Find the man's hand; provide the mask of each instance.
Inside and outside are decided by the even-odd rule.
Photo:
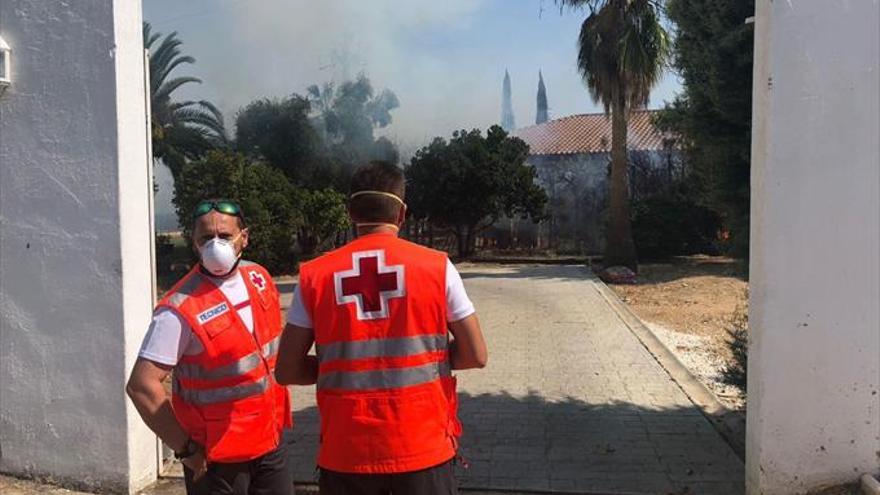
[[[181,463],[191,470],[193,473],[193,481],[198,480],[207,473],[207,463],[203,449],[199,449],[199,451],[185,458],[181,459]]]
[[[275,372],[276,381],[283,385],[311,385],[316,383],[318,372],[318,363],[316,357],[308,354],[314,342],[314,333],[313,329],[296,326],[289,323],[284,328],[279,345],[279,349]]]
[[[452,369],[460,370],[485,367],[488,359],[488,354],[485,341],[476,314],[473,314],[461,320],[449,323],[449,329],[454,338],[450,347],[450,360]]]

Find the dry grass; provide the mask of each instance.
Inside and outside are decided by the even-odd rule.
[[[746,262],[724,257],[693,256],[677,258],[669,263],[654,263],[640,266],[638,281],[635,285],[611,285],[613,289],[701,381],[705,383],[729,408],[740,409],[745,407],[745,347],[747,340],[748,288]]]

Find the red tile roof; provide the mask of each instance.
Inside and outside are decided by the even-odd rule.
[[[600,153],[610,152],[611,140],[611,117],[601,114],[584,114],[568,116],[516,130],[512,134],[524,140],[530,147],[530,155],[554,155]],[[628,148],[635,151],[662,150],[667,148],[663,143],[674,136],[662,133],[652,124],[652,117],[656,110],[641,110],[632,112],[629,119]]]

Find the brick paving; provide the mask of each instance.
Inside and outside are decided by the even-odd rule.
[[[457,469],[462,488],[620,494],[743,494],[743,464],[692,403],[616,315],[597,290],[598,281],[583,267],[523,265],[513,266],[471,265],[460,267],[470,295],[476,305],[489,346],[490,360],[485,370],[459,372],[460,414],[465,429],[461,452],[470,464],[469,469]],[[298,387],[293,391],[296,427],[290,438],[292,463],[297,481],[314,481],[314,458],[317,441],[317,418],[313,389]]]

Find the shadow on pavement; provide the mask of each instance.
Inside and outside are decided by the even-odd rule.
[[[605,494],[740,494],[744,492],[742,463],[696,408],[651,409],[621,402],[592,404],[570,397],[546,398],[533,391],[520,397],[507,394],[460,394],[459,415],[464,427],[460,453],[469,465],[466,470],[461,462],[456,470],[462,491],[489,490],[539,492]],[[291,465],[297,482],[314,482],[318,424],[317,410],[312,407],[295,412],[296,427],[289,437]]]

